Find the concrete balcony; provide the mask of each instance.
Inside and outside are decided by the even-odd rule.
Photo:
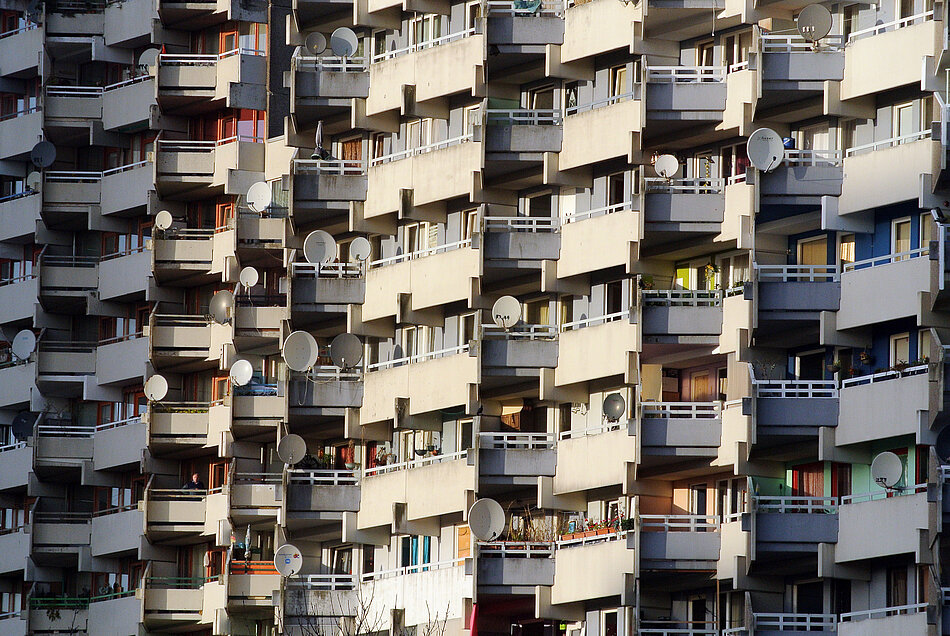
[[[298,222],[317,222],[325,225],[333,223],[335,217],[348,217],[351,201],[366,201],[368,179],[363,161],[324,160],[314,159],[297,159],[292,162],[293,176],[290,188],[290,198],[292,202],[294,219]]]
[[[593,600],[606,597],[617,597],[626,598],[633,577],[636,572],[635,551],[628,549],[627,539],[632,533],[612,532],[605,535],[558,541],[555,556],[555,569],[549,602],[555,605]]]
[[[125,636],[136,633],[144,617],[144,590],[140,592],[136,591],[118,596],[113,595],[99,599],[94,598],[89,605],[88,611],[89,623],[96,626],[96,633],[105,636]]]
[[[163,110],[183,109],[209,102],[218,102],[222,108],[250,109],[261,110],[266,107],[266,88],[262,82],[267,72],[267,58],[258,52],[241,49],[211,55],[164,53],[160,55],[157,72],[158,82],[158,101]]]
[[[253,3],[243,3],[238,0],[200,0],[196,1],[176,0],[161,0],[158,4],[159,15],[165,24],[186,24],[192,28],[197,29],[230,21],[242,21],[263,23],[267,22],[267,10],[265,5]]]
[[[31,598],[31,606],[29,622],[29,634],[86,633],[88,627],[88,601],[84,599],[53,599]]]
[[[272,561],[232,562],[227,584],[228,606],[245,611],[266,607],[269,611],[273,612],[273,599],[279,597],[279,592],[282,586],[282,577],[275,569]]]
[[[493,61],[492,66],[499,62],[500,66],[507,67],[519,60],[523,61],[525,55],[536,53],[534,48],[550,44],[559,45],[563,43],[565,31],[565,4],[557,0],[542,2],[540,7],[535,10],[519,7],[511,0],[495,0],[487,6],[487,24],[486,29],[488,44],[506,48],[499,52],[502,60]]]
[[[355,612],[358,583],[359,577],[349,574],[302,574],[287,581],[281,599],[285,615],[285,634],[306,636],[311,618],[315,615],[328,617],[343,616],[354,616]]]
[[[277,217],[263,217],[254,212],[246,215],[242,214],[239,218],[237,224],[237,241],[238,249],[243,251],[246,258],[252,258],[258,255],[257,250],[269,250],[274,254],[281,254],[281,250],[288,246],[288,235],[291,233],[289,219]]]
[[[483,594],[518,594],[533,593],[536,586],[551,586],[555,580],[555,546],[553,542],[532,542],[499,541],[495,542],[478,542],[477,547],[477,580],[479,592]]]
[[[836,328],[840,330],[871,325],[907,317],[916,317],[921,310],[920,294],[931,290],[930,261],[926,258],[929,248],[925,247],[907,253],[882,256],[844,265],[841,277],[841,300],[835,323]],[[880,290],[888,290],[888,302],[880,302]]]
[[[150,292],[152,257],[151,251],[142,248],[134,251],[105,256],[99,261],[98,276],[98,299],[105,301],[112,300],[119,301]]]
[[[106,470],[138,464],[142,461],[144,449],[147,443],[147,436],[146,425],[139,415],[120,421],[107,423],[98,425],[95,431],[93,449],[93,465],[96,470]]]
[[[5,387],[0,399],[0,408],[8,408],[18,405],[27,405],[30,401],[31,391],[35,387],[36,373],[36,363],[27,361],[19,363],[4,363],[0,368],[0,386]]]
[[[263,434],[273,434],[279,422],[286,420],[288,402],[283,390],[284,385],[280,382],[271,384],[253,384],[235,388],[231,399],[230,418],[220,418],[229,420],[230,430],[234,437],[240,439]],[[216,413],[211,421],[216,425],[219,419]]]
[[[822,39],[822,48],[818,49],[800,35],[770,34],[760,34],[757,29],[754,50],[750,52],[749,67],[759,70],[761,75],[763,92],[774,91],[787,100],[787,91],[802,91],[822,93],[824,81],[841,81],[845,73],[845,49],[842,37],[833,35]]]
[[[558,229],[558,219],[549,217],[497,216],[481,216],[482,231],[478,246],[488,267],[510,270],[520,270],[525,268],[538,269],[541,260],[555,260],[559,258],[561,238]]]
[[[12,444],[0,447],[0,485],[0,491],[25,487],[29,482],[29,476],[33,467],[33,458],[34,454],[32,446],[27,446],[25,442],[16,442]]]
[[[836,265],[763,265],[754,263],[754,273],[757,283],[752,294],[757,294],[757,307],[761,318],[766,317],[779,321],[817,320],[821,311],[838,311],[840,304],[840,277]]]
[[[286,525],[291,530],[313,527],[336,525],[340,523],[344,512],[358,512],[360,508],[360,487],[355,472],[346,470],[324,470],[290,469],[287,480]]]
[[[639,532],[627,535],[627,547],[639,551],[639,559],[642,569],[664,571],[715,570],[720,557],[721,538],[718,518],[714,516],[696,515],[638,515]]]
[[[37,75],[40,59],[40,54],[43,50],[45,35],[44,27],[31,23],[26,27],[4,35],[0,40],[0,76],[11,77],[29,78]]]
[[[217,522],[213,515],[218,512],[226,512],[227,507],[226,494],[205,495],[205,491],[191,491],[176,489],[158,489],[152,488],[147,491],[144,506],[147,537],[151,542],[200,536],[205,531],[207,521],[212,521],[216,530]],[[211,499],[216,499],[216,505],[212,505]]]
[[[48,171],[44,171],[43,204],[42,218],[47,225],[62,223],[89,223],[88,218],[101,203],[101,172],[72,171]]]
[[[105,23],[104,38],[106,46],[125,45],[131,47],[138,41],[145,40],[153,35],[154,21],[159,20],[158,7],[159,3],[148,0],[129,0],[121,6],[106,5],[104,12]]]
[[[548,152],[560,152],[563,136],[563,118],[560,110],[516,109],[486,109],[485,114],[485,125],[482,129],[486,152],[490,154],[490,158],[500,162],[510,162],[509,171],[514,172],[527,161],[541,162],[541,156],[528,156]],[[506,171],[503,166],[487,166],[489,179],[495,178]]]
[[[373,56],[369,71],[369,90],[365,105],[365,114],[370,117],[391,111],[400,111],[407,96],[418,105],[433,104],[437,107],[447,108],[449,98],[455,95],[483,96],[485,91],[487,45],[484,36],[477,31],[481,26],[481,21],[479,26]],[[455,171],[443,171],[448,176]]]
[[[754,415],[756,435],[761,438],[799,438],[804,437],[817,438],[820,427],[836,427],[839,422],[839,392],[834,381],[764,380],[757,380],[753,381],[754,399],[754,408],[744,409],[745,415]]]
[[[536,485],[539,476],[554,477],[557,457],[554,435],[546,433],[506,433],[480,431],[479,436],[478,465],[481,484],[513,484]]]
[[[751,171],[746,173],[746,182],[752,184],[758,182],[762,201],[779,205],[819,204],[822,196],[837,197],[843,193],[844,170],[841,150],[786,150],[786,160],[770,173],[758,173]]]
[[[569,4],[565,14],[564,41],[558,52],[559,61],[564,63],[583,60],[619,49],[630,53],[634,53],[634,22],[642,20],[643,10],[635,5],[618,5],[608,0],[593,0],[590,2]],[[598,38],[590,38],[585,35],[597,28]]]
[[[363,598],[370,598],[370,615],[380,615],[379,628],[384,631],[398,629],[392,621],[390,610],[401,610],[405,627],[428,625],[435,610],[431,609],[433,599],[439,599],[440,611],[451,633],[458,633],[463,627],[467,601],[476,599],[471,559],[456,558],[382,571],[376,571],[362,575],[356,595]],[[346,591],[347,581],[338,574],[337,581],[323,587],[335,587],[337,597],[344,602],[351,597]],[[342,612],[340,603],[331,598],[329,604],[337,606],[335,610],[320,613],[324,615],[339,616]],[[328,604],[324,601],[317,606],[322,609]],[[321,574],[313,577],[319,582]]]
[[[724,219],[725,201],[725,182],[721,179],[677,179],[647,178],[642,182],[644,195],[642,208],[645,212],[645,230],[647,238],[652,238],[654,234],[664,232],[692,232],[719,233]]]
[[[146,531],[145,512],[144,505],[134,504],[98,512],[92,519],[90,549],[93,557],[117,556],[123,553],[130,553],[137,554],[142,547],[142,538]]]
[[[4,634],[10,636],[27,636],[28,616],[27,612],[19,611],[0,614],[0,628],[4,629]]]
[[[102,96],[102,125],[105,130],[122,131],[138,123],[145,121],[150,122],[155,115],[154,110],[157,106],[156,87],[154,75],[144,75],[105,87]],[[133,4],[141,4],[144,0],[131,0],[122,6],[127,7]]]
[[[906,605],[854,611],[841,614],[837,629],[837,633],[841,636],[888,636],[894,634],[919,634],[930,633],[933,629],[928,618],[928,611],[931,606],[926,602]]]
[[[101,214],[106,215],[120,214],[125,217],[129,211],[138,210],[144,211],[150,202],[150,194],[154,189],[155,174],[153,164],[149,161],[141,161],[136,163],[109,170],[103,172],[101,179]]]
[[[366,469],[360,485],[361,490],[360,507],[357,519],[359,529],[375,528],[383,526],[396,529],[403,527],[411,528],[414,522],[422,522],[420,527],[429,527],[425,522],[437,516],[464,512],[470,504],[470,499],[477,488],[477,472],[474,457],[469,456],[466,450],[456,453],[412,460],[400,463]],[[433,483],[445,488],[445,496],[436,498],[429,495]]]
[[[633,164],[641,145],[640,137],[645,117],[645,102],[641,101],[639,87],[635,86],[632,92],[610,97],[588,104],[567,108],[566,113],[561,152],[558,156],[558,169],[569,170],[613,159],[624,159]],[[582,6],[606,3],[607,0],[595,0]]]
[[[21,526],[14,529],[4,529],[0,537],[0,575],[8,575],[26,570],[31,547],[31,535],[29,526]],[[0,463],[4,458],[0,453]]]
[[[805,554],[812,559],[817,553],[817,543],[837,543],[839,534],[839,518],[836,498],[792,496],[753,496],[753,514],[743,518],[743,530],[751,531],[754,538],[756,560],[765,562],[776,559],[802,558]],[[746,523],[752,523],[753,527],[746,527]]]
[[[40,218],[40,211],[42,207],[42,197],[39,193],[28,190],[23,193],[0,198],[0,241],[9,241],[26,238],[34,234],[36,230],[36,224]]]
[[[645,465],[675,461],[687,458],[715,458],[718,454],[722,436],[722,406],[720,402],[642,402],[641,415],[636,432],[641,460]]]
[[[98,257],[74,256],[55,256],[43,255],[37,270],[40,282],[40,301],[45,309],[67,313],[86,310],[88,297],[98,288]]]
[[[652,337],[668,341],[668,337],[689,336],[707,336],[718,345],[718,337],[722,330],[722,293],[718,290],[642,290],[640,294],[642,307],[642,328],[644,337]]]
[[[111,341],[100,342],[96,350],[96,361],[95,365],[96,381],[99,385],[120,384],[126,384],[132,381],[143,378],[146,372],[146,363],[149,353],[149,347],[148,340],[140,335],[134,335]]]
[[[203,447],[209,440],[209,405],[205,403],[180,403],[164,403],[160,406],[150,405],[146,417],[149,444],[153,454],[181,450],[181,447]]]
[[[326,319],[319,314],[345,314],[348,304],[362,305],[365,299],[367,277],[361,263],[332,263],[328,264],[292,263],[290,267],[291,281],[290,303],[293,314],[300,317],[303,322]]]
[[[152,318],[148,333],[149,357],[155,369],[174,367],[190,367],[209,366],[201,363],[218,359],[223,344],[232,341],[233,326],[213,323],[207,316],[195,316],[164,314],[156,314]]]
[[[558,366],[558,328],[553,325],[520,324],[506,330],[495,325],[482,324],[480,328],[478,354],[484,382],[499,384],[504,383],[506,379],[536,376],[541,368],[552,369]]]
[[[167,284],[173,283],[186,284],[190,281],[205,281],[210,282],[217,278],[214,274],[216,269],[215,265],[222,257],[216,252],[233,254],[235,246],[225,246],[225,241],[229,238],[235,238],[232,231],[216,233],[212,230],[179,230],[169,236],[166,232],[166,238],[153,240],[152,259],[151,267],[155,281]]]
[[[265,145],[244,136],[217,141],[159,140],[157,146],[155,171],[155,187],[161,197],[184,196],[198,189],[210,187],[222,192],[233,192],[247,189],[253,183],[262,179],[265,149]]]
[[[363,384],[360,380],[362,376],[358,371],[342,372],[336,367],[315,367],[311,376],[314,381],[300,377],[290,381],[288,403],[291,415],[317,414],[335,411],[339,412],[347,408],[360,408],[363,400]]]
[[[885,139],[847,149],[844,161],[844,179],[838,201],[838,213],[843,215],[859,211],[870,210],[900,202],[917,200],[920,194],[920,175],[939,175],[941,168],[941,143],[930,138],[931,132],[930,128],[907,135]],[[889,187],[880,182],[884,178],[890,183]]]
[[[557,495],[623,485],[626,478],[628,464],[635,462],[637,456],[636,437],[629,435],[627,428],[620,422],[614,423],[606,422],[603,426],[587,430],[574,430],[562,432],[559,436],[557,451],[557,468],[553,481],[553,494]],[[595,471],[590,462],[591,457],[598,457],[598,465]]]
[[[147,579],[144,591],[144,614],[143,623],[150,630],[187,629],[201,623],[211,625],[216,608],[222,609],[226,606],[227,594],[225,585],[217,579],[196,579],[181,577],[152,577]]]
[[[838,422],[835,437],[837,445],[854,444],[903,435],[912,435],[920,442],[930,437],[928,412],[930,384],[927,363],[909,368],[902,372],[890,371],[847,379],[842,382]]]
[[[38,108],[34,108],[21,114],[0,118],[0,148],[4,148],[0,154],[0,161],[28,156],[37,139],[42,138],[44,115]],[[0,40],[1,45],[6,40]]]
[[[264,522],[276,523],[281,517],[283,493],[282,475],[278,473],[236,473],[233,478],[233,482],[230,488],[230,507],[229,512],[232,522],[236,526]]]
[[[576,213],[564,218],[560,230],[561,240],[560,253],[556,268],[557,278],[567,278],[619,266],[625,267],[637,259],[639,241],[643,238],[643,215],[637,208],[640,202],[633,200],[628,202]],[[597,250],[591,250],[590,245],[598,245]]]
[[[35,311],[35,306],[38,301],[39,291],[39,278],[34,274],[19,278],[0,281],[0,324],[32,321]]]
[[[37,564],[63,566],[64,562],[76,564],[81,551],[89,549],[91,534],[91,514],[78,512],[35,512],[33,516],[33,522],[31,527],[32,543],[31,559]]]
[[[641,334],[629,311],[624,311],[616,314],[584,319],[561,325],[558,346],[558,364],[553,377],[555,387],[605,378],[635,378],[637,374],[636,366],[640,349]]]
[[[837,616],[833,614],[774,613],[756,612],[751,614],[753,628],[751,633],[763,636],[782,636],[790,632],[806,631],[810,633],[826,636],[832,636],[837,630]]]
[[[67,468],[78,468],[93,457],[93,439],[95,431],[95,427],[74,426],[67,422],[52,424],[40,424],[35,427],[35,431],[33,444],[34,450],[34,469],[40,469],[53,470]]]
[[[290,102],[297,129],[302,130],[312,127],[317,121],[337,117],[349,119],[353,99],[366,99],[369,95],[369,87],[370,75],[365,57],[342,58],[335,56],[295,56],[292,60],[292,81],[290,87]]]
[[[838,540],[835,552],[836,563],[882,558],[896,554],[914,554],[918,560],[928,558],[931,541],[930,527],[938,515],[936,502],[928,502],[926,486],[922,484],[918,486],[911,486],[898,497],[879,488],[873,493],[847,495],[842,497],[838,512],[839,521]],[[868,531],[873,527],[873,540],[869,540]]]
[[[725,109],[727,96],[726,71],[725,67],[703,66],[651,66],[646,69],[646,82],[642,89],[645,96],[647,120],[684,122],[690,123],[721,120]]]
[[[91,121],[102,119],[102,87],[96,86],[66,86],[50,85],[45,88],[44,115],[48,127],[54,135],[91,134]]]

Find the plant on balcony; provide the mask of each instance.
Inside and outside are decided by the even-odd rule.
[[[639,282],[639,287],[644,290],[651,290],[655,289],[655,284],[653,276],[649,275],[645,275],[640,277]]]
[[[891,368],[891,370],[898,372],[899,376],[903,376],[904,372],[910,365],[907,361],[897,361]]]
[[[831,373],[837,373],[841,371],[843,367],[843,363],[840,359],[836,359],[830,364],[826,365],[827,370]]]
[[[859,361],[864,365],[868,365],[872,364],[874,359],[871,355],[869,351],[866,350],[859,353]]]

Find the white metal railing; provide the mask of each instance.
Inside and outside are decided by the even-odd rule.
[[[576,547],[594,543],[599,543],[618,540],[626,538],[629,532],[628,530],[618,530],[614,528],[607,528],[608,532],[569,539],[560,539],[555,542],[556,549],[563,549]]]
[[[233,480],[234,484],[269,485],[282,484],[282,474],[275,472],[233,472]]]
[[[34,29],[36,29],[39,25],[36,23],[31,22],[21,27],[0,33],[0,39],[12,36],[16,34]]]
[[[783,631],[834,631],[837,622],[835,614],[774,613],[753,613],[753,624],[755,629],[767,629]]]
[[[410,44],[409,46],[372,55],[372,63],[376,63],[436,46],[438,46],[469,37],[477,34],[477,27],[473,27],[468,29],[443,36]]]
[[[720,417],[722,407],[720,402],[642,402],[642,415],[646,418],[696,419],[715,419]]]
[[[895,370],[889,370],[878,373],[844,379],[842,382],[842,388],[846,387],[874,383],[896,379],[906,376],[925,374],[929,369],[929,364],[922,364],[914,366],[909,366],[905,369],[901,371]]]
[[[929,254],[929,246],[913,250],[885,255],[843,264],[843,271],[847,272],[875,267],[908,260]]]
[[[356,583],[356,576],[349,574],[311,574],[287,578],[286,586],[288,589],[301,588],[314,591],[343,591],[354,590]]]
[[[821,149],[786,149],[784,163],[788,165],[815,166],[838,166],[842,165],[843,158],[841,150]]]
[[[469,343],[439,350],[407,356],[401,358],[370,364],[366,366],[366,371],[376,371],[406,364],[412,364],[443,357],[469,352]]]
[[[316,470],[298,469],[288,469],[288,483],[293,484],[301,484],[313,486],[329,486],[354,485],[359,482],[353,470],[342,470],[320,469]]]
[[[26,441],[17,441],[12,443],[11,443],[0,446],[0,453],[26,447],[27,445]]]
[[[775,513],[820,513],[837,514],[838,504],[835,497],[795,496],[763,496],[753,495],[752,500],[755,508],[758,512]]]
[[[715,515],[639,515],[640,527],[646,529],[659,529],[666,532],[703,532],[719,530],[719,518]]]
[[[846,149],[845,156],[850,157],[866,152],[875,151],[880,149],[893,147],[931,137],[932,129],[927,129],[901,135],[853,147]]]
[[[921,483],[906,488],[885,490],[883,489],[873,492],[861,493],[857,493],[841,496],[840,503],[843,505],[868,502],[886,499],[901,496],[908,496],[926,492],[927,488],[927,483]]]
[[[722,305],[722,294],[720,290],[642,290],[641,295],[643,306],[688,307],[716,307]]]
[[[908,17],[881,24],[877,24],[871,27],[855,31],[849,34],[848,39],[849,43],[861,38],[878,34],[910,26],[916,23],[932,20],[935,12],[931,10],[913,15]]]
[[[507,329],[494,324],[486,324],[481,326],[482,336],[485,338],[490,338],[512,340],[556,340],[558,333],[558,327],[555,325],[537,324],[520,324]]]
[[[572,106],[565,108],[565,114],[568,116],[596,109],[632,99],[636,99],[638,95],[638,91],[634,90],[622,94],[614,95],[592,102],[585,104]]]
[[[830,35],[822,39],[820,46],[797,34],[792,35],[778,34],[761,34],[762,53],[791,53],[840,51],[844,45],[844,38],[840,35]]]
[[[492,558],[553,558],[556,544],[552,541],[503,541],[483,542],[479,541],[479,557]]]
[[[20,610],[11,611],[0,613],[0,620],[15,618],[19,618],[21,614]]]
[[[320,365],[314,367],[307,376],[311,379],[318,382],[325,381],[357,381],[361,379],[362,375],[362,369],[358,367],[345,370],[335,366],[329,365]]]
[[[584,318],[579,320],[562,323],[560,327],[561,332],[570,331],[621,320],[628,318],[630,314],[629,309],[624,311],[608,314],[601,316]]]
[[[352,73],[365,72],[368,70],[367,58],[363,57],[318,56],[307,56],[301,55],[293,58],[294,67],[298,70],[305,71],[318,71]]]
[[[608,432],[619,430],[624,427],[625,423],[620,421],[614,422],[607,421],[603,424],[598,426],[589,427],[582,429],[574,429],[560,432],[558,436],[559,440],[573,439],[583,437],[590,435],[596,435]]]
[[[428,256],[435,254],[443,253],[471,246],[472,242],[471,238],[459,241],[435,246],[371,261],[369,263],[370,268],[381,267]]]
[[[749,63],[748,59],[738,62],[728,65],[728,73],[730,73],[748,69]]]
[[[945,587],[941,588],[942,603],[946,604],[950,603],[950,587]]]
[[[766,281],[797,282],[835,282],[841,279],[838,265],[779,265],[754,263],[753,267],[758,273],[759,280]]]
[[[413,458],[407,461],[373,467],[364,469],[363,476],[369,476],[378,475],[405,470],[441,463],[459,460],[467,457],[467,449],[456,452],[445,454],[433,455],[426,457]]]
[[[360,176],[366,174],[365,163],[361,160],[347,160],[295,159],[293,162],[293,168],[294,174],[321,174],[341,176]]]
[[[479,448],[486,449],[525,450],[541,450],[552,449],[556,447],[555,435],[548,433],[519,432],[515,433],[493,432],[479,432]]]
[[[766,380],[752,379],[756,397],[763,398],[837,398],[839,394],[835,380]]]
[[[720,636],[739,636],[750,633],[750,629],[744,626],[740,626],[736,627],[732,627],[723,629]]]
[[[647,68],[647,82],[656,83],[702,83],[721,82],[725,80],[726,68],[721,66],[656,66]]]
[[[840,614],[840,622],[850,622],[859,620],[880,618],[890,616],[898,615],[915,614],[925,611],[929,603],[924,602],[912,604],[856,611]]]
[[[670,179],[658,177],[649,177],[644,179],[646,193],[692,194],[721,194],[724,190],[725,181],[720,178],[709,178],[697,177]]]
[[[740,183],[746,183],[746,173],[741,174],[731,175],[726,178],[726,185],[732,185]]]
[[[159,56],[159,65],[180,66],[203,65],[212,65],[223,59],[238,55],[264,56],[265,52],[263,50],[246,48],[242,47],[215,54],[195,54],[161,53]]]
[[[358,278],[363,275],[363,268],[361,263],[346,262],[332,263],[315,263],[293,262],[290,265],[291,277],[309,277],[332,278]]]
[[[514,0],[488,0],[485,4],[487,8],[486,15],[502,15],[514,17],[535,16],[548,16],[563,17],[567,5],[564,0],[544,0],[535,8],[526,8],[516,7]]]
[[[486,109],[486,120],[489,125],[560,125],[563,119],[562,111],[557,109]]]
[[[497,216],[487,216],[483,218],[485,231],[496,230],[530,232],[534,233],[541,232],[552,232],[557,230],[559,226],[559,219],[555,217],[544,217],[510,216],[503,217]]]
[[[640,627],[637,631],[637,635],[658,636],[719,636],[719,632],[716,628],[702,627]],[[683,623],[675,622],[678,625]]]
[[[620,203],[604,206],[581,212],[573,212],[564,216],[562,221],[566,224],[580,221],[596,217],[633,209],[633,201],[625,201]]]
[[[141,415],[135,415],[123,419],[99,424],[95,426],[95,432],[117,428],[132,424],[139,423],[141,420]]]
[[[428,563],[423,563],[387,570],[364,573],[361,577],[361,581],[369,581],[407,575],[456,567],[461,566],[464,562],[464,558],[455,559]]]
[[[408,148],[404,150],[373,158],[371,161],[371,166],[375,166],[403,159],[412,156],[423,154],[461,144],[470,141],[473,137],[472,132],[467,134],[427,144],[413,148]]]
[[[75,97],[79,98],[94,97],[100,96],[103,92],[103,87],[95,86],[64,86],[50,85],[45,88],[47,97]]]
[[[84,438],[92,438],[96,431],[96,426],[68,426],[46,425],[40,425],[36,427],[38,436],[53,437]]]

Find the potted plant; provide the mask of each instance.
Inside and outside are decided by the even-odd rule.
[[[869,365],[873,362],[873,358],[867,350],[866,350],[859,353],[859,361],[864,365]]]
[[[826,365],[827,370],[831,373],[836,373],[840,372],[843,367],[842,361],[840,359],[836,359],[830,364]]]
[[[893,365],[892,370],[898,372],[899,376],[903,377],[905,370],[910,366],[908,362],[904,361],[898,361]]]
[[[640,277],[640,288],[646,290],[654,290],[654,279],[652,275],[645,275]]]

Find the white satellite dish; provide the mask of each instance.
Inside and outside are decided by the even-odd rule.
[[[234,294],[228,290],[220,290],[214,294],[209,304],[209,312],[215,323],[222,324],[226,324],[231,321],[231,316],[235,303]]]
[[[245,359],[238,359],[231,366],[229,374],[234,385],[239,386],[245,386],[251,381],[254,371],[251,362]]]
[[[144,392],[147,399],[152,402],[159,401],[165,398],[168,392],[168,381],[161,375],[156,374],[150,377],[146,382],[144,386]]]
[[[359,41],[355,32],[351,29],[347,27],[340,27],[332,32],[330,39],[330,47],[334,54],[341,57],[350,57],[354,55],[358,49]]]
[[[325,36],[319,32],[312,32],[306,36],[304,45],[309,53],[312,55],[317,56],[321,55],[327,49],[327,41]]]
[[[166,230],[171,227],[173,220],[172,214],[167,210],[161,210],[156,214],[154,223],[157,230]]]
[[[155,48],[150,48],[143,51],[139,56],[137,63],[138,66],[150,67],[156,65],[159,58],[160,50]]]
[[[341,369],[347,369],[355,367],[360,363],[363,353],[363,345],[357,336],[349,333],[341,333],[334,337],[330,344],[330,356],[334,364]]]
[[[274,567],[282,576],[287,577],[295,575],[301,570],[303,562],[302,556],[300,550],[291,544],[285,544],[276,549],[274,556]]]
[[[291,370],[302,372],[306,371],[313,367],[317,360],[319,352],[318,344],[312,335],[305,331],[293,331],[284,341],[282,352],[285,362]]]
[[[904,470],[902,461],[895,453],[887,451],[879,454],[872,460],[871,469],[872,480],[881,487],[889,489],[897,486],[902,479]]]
[[[511,328],[518,323],[521,317],[521,311],[522,307],[520,301],[516,298],[512,296],[504,296],[495,301],[492,308],[492,318],[494,323],[498,326],[507,329]]]
[[[279,440],[276,450],[279,458],[286,464],[291,465],[295,464],[303,458],[307,451],[306,443],[300,435],[292,434],[288,434]]]
[[[478,500],[473,504],[468,513],[468,523],[472,534],[481,541],[492,541],[501,535],[504,530],[506,521],[504,509],[497,501],[487,498],[483,498]]]
[[[782,137],[772,129],[766,128],[760,128],[752,133],[747,142],[747,155],[754,168],[764,172],[772,172],[785,158],[785,149]]]
[[[307,235],[304,241],[303,248],[304,257],[310,264],[317,264],[328,263],[336,257],[337,249],[336,243],[333,237],[328,232],[321,230],[315,230]]]
[[[254,267],[248,266],[240,270],[239,278],[240,284],[246,288],[251,288],[258,284],[259,280],[259,273]]]
[[[349,253],[352,258],[358,261],[365,261],[371,256],[371,243],[364,237],[356,237],[350,244],[349,249]]]
[[[679,170],[680,166],[679,162],[675,156],[670,154],[663,154],[656,158],[654,167],[657,174],[664,179],[671,179],[675,177]]]
[[[811,42],[816,42],[822,39],[828,35],[832,27],[833,18],[831,13],[828,8],[820,4],[813,4],[803,8],[796,20],[797,29],[803,38]]]
[[[626,408],[625,400],[620,393],[612,393],[605,397],[603,404],[603,413],[607,420],[611,422],[617,422],[624,415]]]
[[[43,181],[42,175],[38,172],[33,171],[27,175],[25,184],[28,189],[32,191],[37,192],[41,189]]]
[[[20,360],[27,360],[36,348],[37,338],[31,330],[25,329],[17,333],[11,344],[11,348],[14,355]]]
[[[265,211],[272,201],[272,194],[270,185],[262,180],[251,185],[247,191],[246,198],[248,206],[252,211],[260,213]]]

